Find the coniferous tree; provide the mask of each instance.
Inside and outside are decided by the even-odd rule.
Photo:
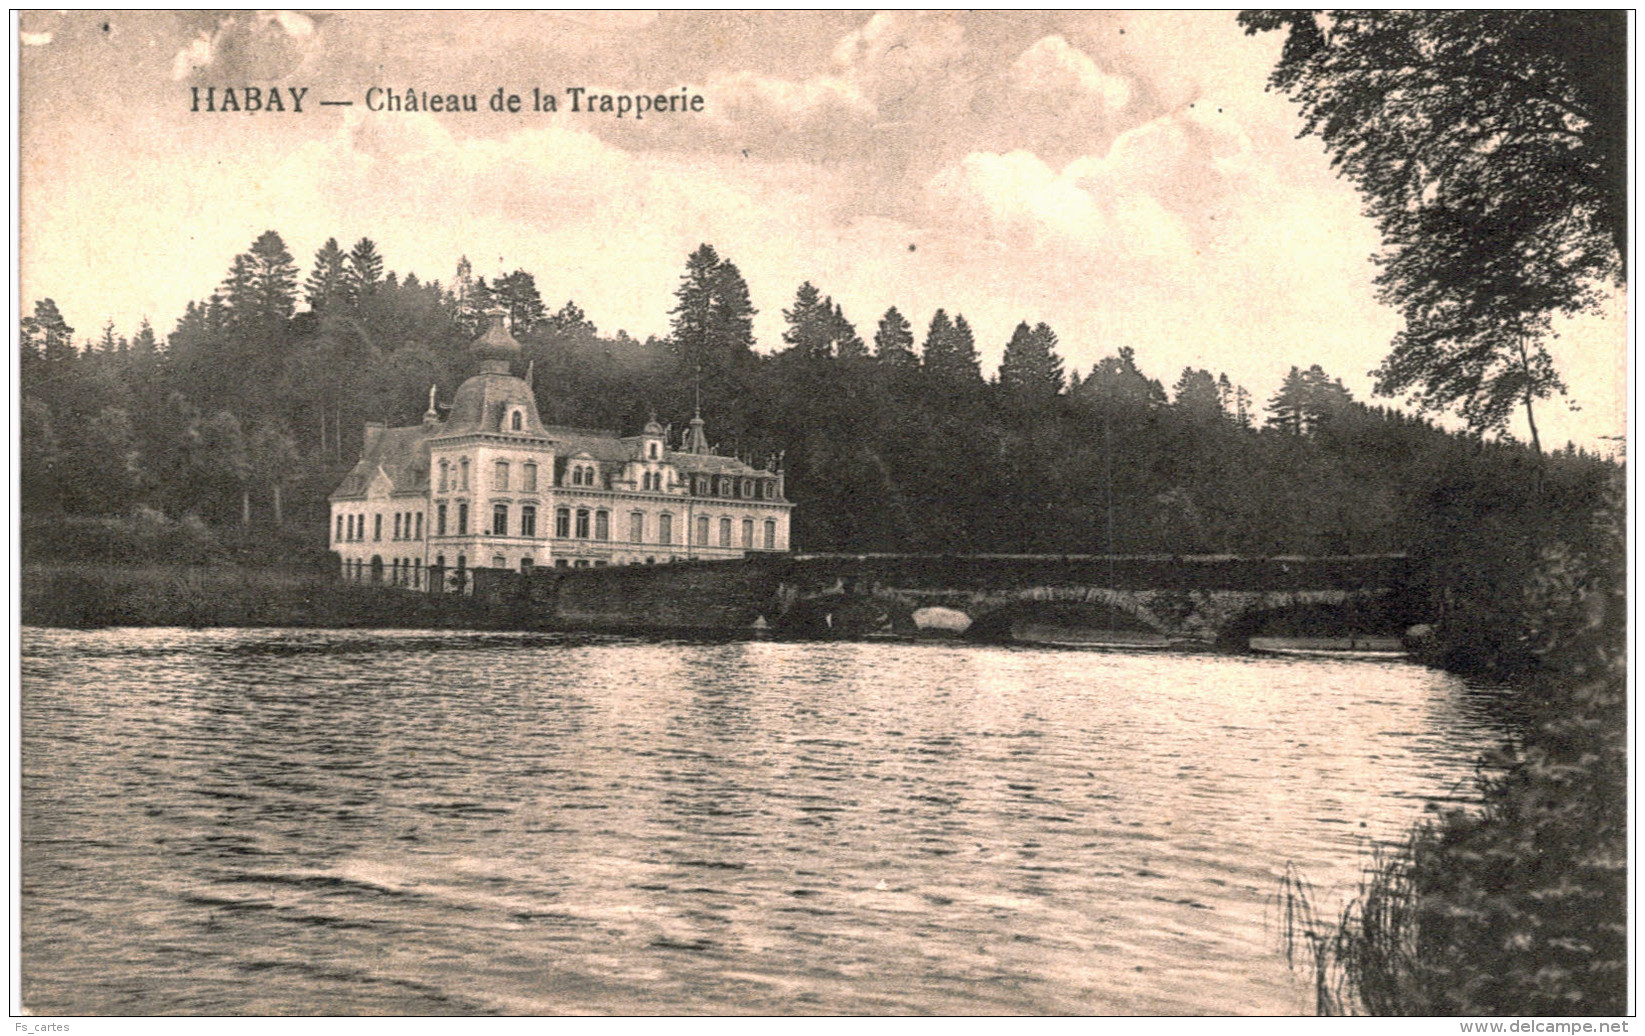
[[[373,241],[363,236],[351,249],[348,257],[346,271],[347,296],[351,302],[358,302],[376,290],[383,276],[384,262]]]
[[[817,288],[808,281],[801,284],[797,290],[793,307],[782,311],[789,328],[783,332],[783,340],[791,346],[799,356],[809,360],[826,359],[831,353],[832,338],[831,309]]]
[[[999,383],[1002,389],[1024,401],[1042,403],[1056,397],[1064,388],[1063,362],[1054,350],[1058,340],[1050,327],[1042,322],[1031,329],[1025,321],[1019,323],[1006,347],[999,371]]]
[[[1222,394],[1216,381],[1207,370],[1185,367],[1173,389],[1172,406],[1185,417],[1196,422],[1203,422],[1223,416]]]
[[[757,311],[752,304],[747,284],[736,265],[727,258],[722,258],[712,276],[713,293],[710,310],[710,335],[727,369],[739,368],[752,358],[754,345],[753,318]]]
[[[304,284],[305,298],[311,310],[316,313],[324,313],[346,301],[347,283],[347,258],[333,236],[328,239],[316,254],[313,269]]]
[[[268,325],[277,325],[291,318],[295,306],[298,271],[291,256],[279,234],[271,229],[259,236],[250,249],[252,306],[256,319]]]
[[[511,331],[517,335],[526,335],[547,313],[537,289],[533,275],[518,268],[514,272],[494,280],[491,290],[494,304],[506,310]]]
[[[867,348],[854,326],[843,314],[842,306],[834,302],[830,316],[830,336],[836,357],[844,361],[857,361],[867,357]]]
[[[902,367],[918,365],[919,360],[913,353],[914,337],[909,321],[892,305],[882,317],[874,339],[876,359],[891,366]]]

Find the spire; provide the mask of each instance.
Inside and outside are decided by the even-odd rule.
[[[709,452],[704,429],[704,422],[699,413],[695,413],[693,418],[690,422],[685,445],[685,452],[696,454],[704,454]]]

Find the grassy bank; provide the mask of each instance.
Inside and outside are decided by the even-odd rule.
[[[1524,569],[1520,593],[1491,602],[1492,633],[1520,662],[1487,673],[1513,690],[1504,718],[1512,732],[1509,742],[1481,763],[1480,806],[1453,811],[1414,829],[1400,851],[1381,854],[1368,870],[1357,898],[1334,919],[1314,916],[1305,883],[1291,875],[1281,889],[1287,952],[1313,970],[1319,1013],[1382,1015],[1624,1015],[1627,1011],[1628,944],[1627,713],[1625,514],[1618,495],[1578,543],[1551,543]],[[1477,611],[1440,628],[1436,658],[1469,658],[1470,638],[1483,623]]]
[[[21,623],[28,625],[81,628],[120,626],[249,627],[266,626],[353,628],[500,628],[512,624],[509,617],[470,598],[392,591],[343,583],[314,569],[227,565],[142,565],[24,564],[21,573]]]

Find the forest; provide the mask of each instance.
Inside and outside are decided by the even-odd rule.
[[[128,336],[108,323],[95,338],[78,338],[47,297],[21,322],[21,501],[24,515],[196,515],[209,525],[311,525],[319,543],[328,494],[357,456],[365,422],[417,423],[434,384],[442,401],[473,371],[465,350],[489,308],[505,310],[546,422],[634,431],[653,411],[680,434],[699,391],[717,447],[762,462],[780,456],[796,506],[794,544],[805,551],[868,551],[1311,555],[1415,551],[1450,522],[1486,519],[1533,503],[1589,502],[1615,465],[1571,447],[1543,458],[1521,444],[1444,431],[1428,420],[1359,401],[1318,365],[1292,371],[1261,407],[1225,374],[1184,368],[1168,391],[1130,347],[1100,361],[1084,377],[1064,371],[1055,330],[1023,320],[1007,343],[999,370],[985,378],[966,317],[938,309],[922,334],[893,306],[863,333],[821,289],[805,282],[785,309],[783,343],[764,350],[753,340],[754,303],[734,262],[705,244],[686,258],[666,340],[604,335],[573,300],[550,312],[530,271],[476,277],[465,258],[448,284],[390,272],[369,238],[346,252],[328,240],[304,279],[278,233],[268,230],[234,261],[221,286],[188,308],[163,338],[146,320]]]

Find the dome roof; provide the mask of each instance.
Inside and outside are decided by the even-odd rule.
[[[505,425],[507,412],[516,407],[523,411],[522,433],[539,437],[544,434],[532,392],[523,380],[506,374],[483,372],[464,381],[456,391],[451,408],[441,434],[448,435],[481,432],[487,433],[512,432]]]
[[[499,308],[488,312],[489,325],[484,333],[472,342],[468,348],[470,355],[481,361],[512,361],[522,354],[522,346],[511,334],[504,325],[505,312]]]

